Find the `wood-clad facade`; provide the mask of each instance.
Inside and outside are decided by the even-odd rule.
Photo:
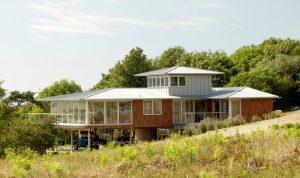
[[[132,101],[133,111],[133,127],[136,128],[171,128],[172,126],[172,115],[173,111],[172,104],[173,103],[172,100],[162,100],[162,113],[157,115],[145,115],[143,112],[143,105],[144,101],[142,100],[134,100]]]
[[[273,111],[273,100],[271,99],[241,99],[241,113],[246,119],[246,121],[250,122],[252,117],[255,115],[256,116],[262,117],[265,114],[269,113]]]

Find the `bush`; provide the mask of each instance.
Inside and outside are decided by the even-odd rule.
[[[252,122],[256,122],[264,120],[260,117],[255,115],[254,115],[251,120]]]
[[[28,148],[24,150],[17,152],[11,149],[7,149],[5,152],[6,156],[6,159],[13,163],[14,167],[13,168],[15,176],[20,177],[27,177],[31,169],[32,159],[36,157],[37,156],[36,152],[33,151]]]
[[[246,122],[244,117],[242,115],[238,115],[231,118],[228,118],[227,120],[230,126],[235,126],[245,124],[245,122]]]

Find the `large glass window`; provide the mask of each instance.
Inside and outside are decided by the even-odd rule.
[[[86,107],[85,102],[79,102],[79,107],[80,121],[81,124],[85,123],[86,113]]]
[[[131,123],[131,101],[120,101],[119,104],[119,122],[122,123]]]
[[[117,108],[118,106],[116,101],[112,101],[110,102],[106,102],[106,124],[117,124],[118,118],[118,112]]]
[[[147,115],[161,115],[162,113],[162,101],[160,100],[153,100],[149,101],[144,101],[144,114]]]
[[[91,124],[104,124],[104,102],[97,102],[93,103],[89,103],[89,119]]]

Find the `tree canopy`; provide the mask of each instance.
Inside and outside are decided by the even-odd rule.
[[[75,82],[76,81],[66,79],[62,79],[62,80],[54,82],[53,84],[45,88],[39,93],[38,98],[41,98],[55,96],[61,95],[74,93],[78,92],[82,92],[82,89],[80,85]]]
[[[102,74],[100,81],[92,89],[100,88],[121,87],[146,87],[145,77],[135,77],[134,74],[145,72],[150,70],[171,67],[177,65],[193,67],[211,70],[216,70],[225,73],[222,75],[213,76],[213,87],[238,86],[246,86],[279,95],[282,99],[276,100],[275,105],[276,108],[284,109],[294,105],[300,105],[300,66],[299,62],[300,52],[300,41],[292,39],[280,39],[272,37],[257,45],[244,46],[238,49],[230,56],[225,52],[221,50],[215,51],[197,51],[189,52],[180,46],[171,47],[162,52],[160,56],[150,59],[144,54],[141,48],[134,48],[125,56],[123,60],[118,61],[114,67],[110,69],[107,74]]]
[[[146,79],[144,78],[138,77],[134,77],[135,74],[143,72],[148,71],[151,69],[151,62],[148,60],[146,55],[144,54],[142,49],[138,47],[136,47],[129,51],[129,54],[126,55],[123,60],[117,62],[115,66],[113,68],[109,69],[109,73],[107,74],[102,74],[101,80],[93,87],[93,89],[97,89],[119,87],[144,87],[146,84]]]

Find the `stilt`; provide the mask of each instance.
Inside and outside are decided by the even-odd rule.
[[[90,135],[90,129],[88,129],[88,148],[91,148],[91,144]]]
[[[73,152],[73,138],[72,129],[71,132],[71,152]]]
[[[132,131],[132,127],[130,127],[130,141],[129,139],[130,143],[131,146],[132,143],[132,134],[133,136]]]

